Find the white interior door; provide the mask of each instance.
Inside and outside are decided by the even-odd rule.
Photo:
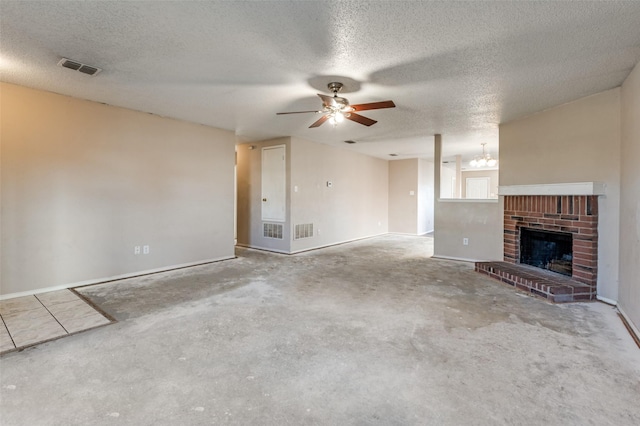
[[[286,219],[286,175],[285,148],[284,145],[262,148],[262,221],[275,221],[284,222]]]
[[[479,177],[477,178],[466,178],[466,198],[471,199],[485,199],[489,198],[490,177]]]

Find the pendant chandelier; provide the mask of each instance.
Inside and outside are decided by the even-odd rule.
[[[497,164],[497,160],[491,157],[491,155],[485,152],[485,147],[486,143],[482,143],[482,156],[476,156],[474,159],[470,161],[469,166],[479,168],[484,167],[493,167]]]

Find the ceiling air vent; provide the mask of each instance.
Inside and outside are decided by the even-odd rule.
[[[59,66],[66,68],[84,73],[89,75],[94,76],[102,70],[102,69],[71,60],[66,58],[62,58],[58,63]]]

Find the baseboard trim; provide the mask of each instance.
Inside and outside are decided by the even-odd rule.
[[[440,255],[434,255],[430,258],[437,259],[450,260],[468,262],[473,262],[471,263],[489,261],[489,260],[472,259],[466,258],[448,256]]]
[[[296,254],[309,251],[321,249],[349,243],[363,240],[382,236],[391,234],[389,232],[382,233],[363,237],[346,240],[341,241],[333,243],[306,248],[290,252],[290,254]]]
[[[316,250],[353,242],[382,236],[387,235],[391,233],[385,232],[383,233],[341,241],[302,249],[291,251],[287,251],[278,249],[266,248],[261,246],[242,244],[237,244],[237,246],[252,249],[290,255],[297,254],[309,251]]]
[[[623,324],[630,334],[632,338],[640,349],[640,331],[636,325],[632,322],[630,318],[620,306],[617,301],[601,296],[597,295],[597,300],[617,308],[618,314]]]
[[[0,295],[0,300],[4,300],[61,290],[72,288],[76,288],[99,284],[147,275],[191,267],[228,260],[236,258],[233,256],[227,257],[223,257],[169,266],[113,276],[76,282],[55,286],[36,289],[25,291]]]
[[[595,295],[597,300],[610,305],[613,306],[617,306],[617,301],[599,295]]]
[[[262,247],[262,246],[243,244],[235,244],[239,247],[263,251],[271,252],[281,254],[290,254],[290,252],[283,250],[271,248]]]
[[[619,305],[617,307],[619,315],[623,323],[631,335],[633,339],[640,349],[640,331],[631,320],[629,317]]]

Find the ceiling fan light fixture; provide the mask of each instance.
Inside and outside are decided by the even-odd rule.
[[[311,111],[278,112],[277,115],[307,113],[320,113],[324,115],[316,121],[308,128],[315,128],[320,126],[327,121],[334,126],[346,119],[366,126],[370,126],[376,123],[377,121],[361,115],[358,113],[362,111],[389,108],[393,108],[397,105],[392,101],[381,101],[354,105],[350,105],[348,99],[336,96],[342,87],[342,83],[336,82],[332,82],[327,86],[333,93],[333,97],[321,94],[317,95],[322,99],[323,105],[322,110]]]

